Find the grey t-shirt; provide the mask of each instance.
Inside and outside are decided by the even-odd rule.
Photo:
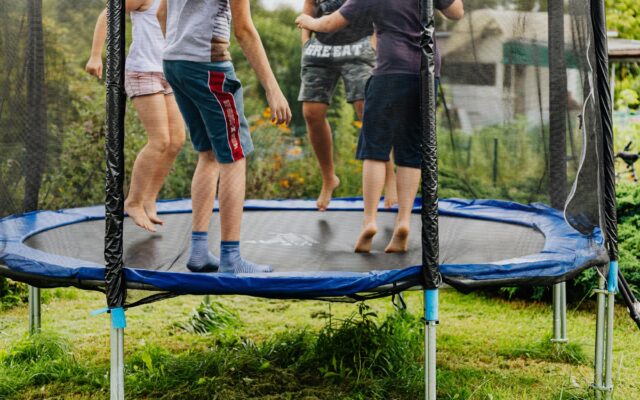
[[[343,17],[351,23],[367,16],[373,21],[377,38],[377,65],[373,71],[374,75],[401,73],[408,74],[419,74],[421,64],[420,31],[421,25],[418,0],[347,0],[339,10]],[[441,10],[448,8],[455,0],[434,0],[434,7]],[[436,45],[435,64],[435,75],[440,76],[440,56]]]
[[[229,0],[169,0],[167,5],[166,47],[163,56],[163,60],[182,60],[200,62],[216,62],[232,60],[229,51],[231,24],[231,16]]]
[[[357,18],[352,21],[349,26],[344,29],[337,32],[325,33],[315,32],[316,37],[322,44],[331,45],[345,45],[354,43],[365,37],[373,35],[373,24],[370,18]],[[316,13],[315,17],[320,17],[324,15],[328,15],[338,10],[344,4],[346,0],[315,0],[316,6]]]

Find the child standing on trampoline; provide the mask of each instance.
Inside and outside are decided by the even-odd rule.
[[[158,13],[158,18],[167,38],[167,46],[164,53],[164,71],[175,92],[177,102],[189,130],[194,148],[199,154],[198,164],[192,180],[192,201],[193,215],[191,248],[188,266],[193,272],[209,272],[217,270],[221,272],[240,273],[271,272],[271,267],[256,264],[241,258],[239,240],[245,193],[246,158],[253,150],[248,124],[243,112],[243,88],[235,73],[229,51],[232,16],[235,37],[265,90],[273,121],[279,123],[290,123],[291,111],[270,67],[265,50],[251,17],[249,0],[162,0]],[[216,259],[208,249],[208,231],[218,184],[218,174],[221,241],[220,260]]]
[[[316,19],[304,14],[295,19],[299,28],[320,32],[331,32],[339,30],[367,15],[373,20],[377,39],[377,63],[366,89],[363,125],[357,151],[357,158],[364,160],[363,171],[364,218],[363,228],[355,246],[355,252],[370,252],[374,236],[377,232],[377,210],[385,179],[385,162],[389,161],[389,154],[393,149],[397,172],[398,211],[393,236],[384,252],[407,252],[411,215],[420,179],[421,157],[420,100],[419,85],[421,60],[419,7],[416,0],[348,0],[336,13]],[[433,5],[449,18],[458,19],[464,15],[462,0],[435,0]],[[440,60],[436,51],[436,76],[439,75]]]
[[[156,14],[161,0],[126,0],[126,11],[131,14],[133,39],[126,62],[125,89],[133,104],[148,136],[148,142],[139,153],[134,163],[128,196],[125,203],[125,211],[137,225],[151,232],[156,232],[155,224],[163,225],[163,221],[158,217],[156,209],[156,199],[176,157],[184,145],[185,137],[185,127],[171,89],[163,74],[162,55],[165,43]],[[106,36],[106,10],[103,10],[96,24],[90,58],[85,71],[102,79],[102,51]]]

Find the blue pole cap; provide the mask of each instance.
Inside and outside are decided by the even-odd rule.
[[[117,329],[122,329],[126,328],[126,321],[124,309],[121,307],[117,307],[119,308],[114,308],[110,310],[111,314],[112,328]]]
[[[610,293],[614,293],[618,291],[618,272],[619,268],[617,259],[616,261],[611,261],[609,267],[609,271],[607,279],[608,283],[608,290]]]
[[[111,315],[112,328],[117,329],[122,329],[126,328],[126,321],[124,309],[125,308],[120,307],[116,308],[104,308],[96,310],[91,311],[91,316],[96,316],[105,313],[110,313]]]
[[[438,312],[439,304],[438,293],[438,289],[430,289],[425,291],[425,317],[426,321],[438,321]]]

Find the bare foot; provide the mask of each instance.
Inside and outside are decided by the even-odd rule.
[[[154,225],[150,220],[145,211],[144,207],[141,205],[135,205],[125,201],[125,211],[128,215],[133,221],[136,225],[150,232],[156,232]]]
[[[397,253],[406,252],[408,249],[409,226],[400,226],[395,229],[392,238],[385,250],[386,253]]]
[[[335,175],[332,180],[327,182],[323,181],[323,185],[319,196],[317,200],[317,206],[319,211],[326,211],[332,198],[333,193],[336,188],[340,185],[340,179]]]
[[[385,208],[389,209],[398,204],[398,198],[397,191],[395,186],[390,186],[392,187],[385,187],[384,206]]]
[[[164,221],[158,217],[156,205],[154,200],[154,202],[150,202],[145,204],[144,207],[145,212],[151,223],[158,225],[163,225]]]
[[[355,249],[355,253],[370,253],[373,241],[373,238],[377,232],[377,226],[374,224],[369,224],[364,227],[356,244]]]

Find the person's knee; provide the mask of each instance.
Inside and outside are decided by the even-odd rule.
[[[149,138],[148,146],[152,150],[157,153],[161,154],[165,154],[169,151],[171,144],[170,138],[168,134],[163,134],[159,135],[155,135]]]
[[[326,116],[326,107],[321,107],[317,105],[305,105],[303,108],[303,116],[306,122],[312,125],[321,124],[325,122]]]
[[[173,156],[175,156],[181,151],[184,146],[186,139],[184,135],[182,135],[175,137],[171,138],[171,141],[169,146],[168,153]]]
[[[217,160],[212,150],[208,150],[206,151],[200,151],[198,154],[199,158],[199,162],[206,164],[217,164]]]

